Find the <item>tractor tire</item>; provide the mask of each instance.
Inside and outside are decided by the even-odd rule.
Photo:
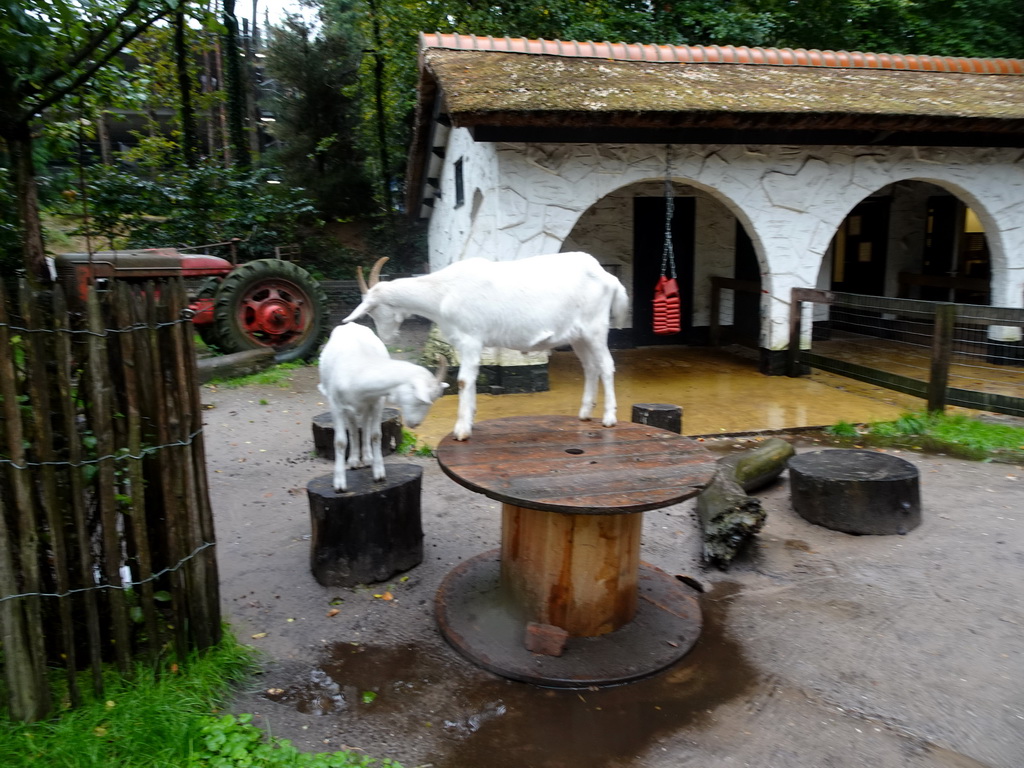
[[[225,277],[216,292],[214,311],[217,345],[225,354],[257,348],[274,348],[278,362],[310,359],[314,355],[327,331],[327,298],[318,282],[305,270],[292,263],[275,259],[262,259],[240,265]]]
[[[202,340],[211,350],[220,351],[220,346],[215,323],[208,323],[194,326],[196,331]],[[200,285],[193,298],[195,299],[214,298],[217,290],[220,285],[220,280],[214,277],[208,277]]]

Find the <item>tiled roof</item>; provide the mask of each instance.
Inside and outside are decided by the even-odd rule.
[[[1007,75],[1024,75],[1024,60],[933,56],[780,48],[767,48],[736,46],[675,46],[616,42],[585,42],[435,33],[422,33],[421,48],[438,48],[535,54],[554,56],[594,58],[641,62],[749,64],[760,64],[772,66],[790,66],[856,68]]]

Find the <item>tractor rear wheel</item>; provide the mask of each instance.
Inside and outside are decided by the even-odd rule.
[[[196,325],[195,329],[204,343],[210,348],[214,350],[219,350],[220,346],[216,331],[216,325],[213,323],[205,323],[200,325]],[[194,299],[213,299],[220,284],[220,280],[214,277],[208,277],[203,281],[195,292]]]
[[[240,265],[223,279],[216,293],[214,311],[217,342],[220,349],[227,353],[267,347],[275,349],[279,362],[307,359],[314,355],[327,329],[327,314],[326,295],[315,279],[305,270],[292,263],[275,259],[262,259]]]

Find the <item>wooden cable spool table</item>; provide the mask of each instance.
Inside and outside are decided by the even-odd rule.
[[[574,687],[623,683],[658,672],[686,654],[700,636],[701,614],[694,590],[669,574],[640,560],[642,512],[678,503],[698,493],[713,477],[715,458],[696,441],[657,427],[628,423],[609,428],[570,417],[530,416],[477,422],[469,441],[455,441],[451,435],[442,440],[436,453],[443,472],[461,485],[503,503],[502,547],[476,556],[453,568],[439,587],[435,607],[441,632],[456,649],[481,666],[506,677],[549,686]]]

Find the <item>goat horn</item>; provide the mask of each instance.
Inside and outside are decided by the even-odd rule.
[[[368,292],[369,289],[364,278],[361,266],[357,266],[356,271],[357,279],[361,294],[364,295]]]
[[[369,288],[371,288],[379,282],[380,274],[382,267],[389,259],[389,257],[383,257],[378,259],[371,269],[369,280]]]
[[[436,379],[439,383],[443,383],[446,380],[449,366],[449,362],[446,356],[442,354],[437,354],[438,368],[435,374]]]

